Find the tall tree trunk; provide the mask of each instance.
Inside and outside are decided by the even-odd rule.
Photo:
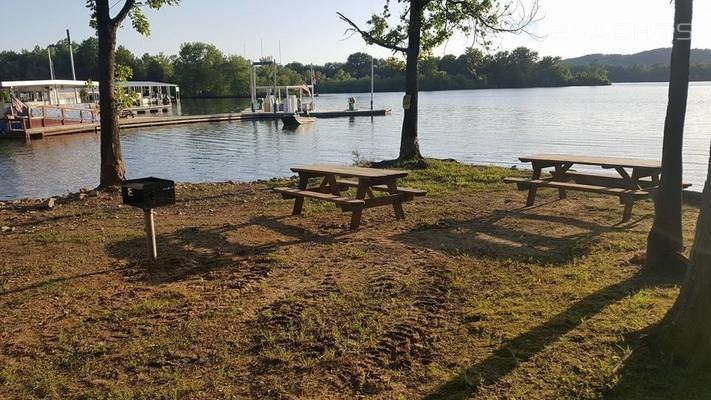
[[[656,204],[654,224],[648,238],[647,251],[647,263],[650,268],[669,272],[669,268],[683,264],[682,211],[682,158],[683,136],[688,95],[691,42],[692,0],[675,0],[674,38],[671,61],[671,72],[668,99],[668,105],[665,123],[662,160],[662,171],[661,184],[655,200]]]
[[[662,349],[687,362],[696,367],[702,367],[711,366],[711,159],[710,159],[701,212],[697,223],[695,239],[691,254],[690,265],[679,296],[674,305],[663,321],[658,337],[662,342]]]
[[[406,89],[405,93],[406,99],[409,99],[409,107],[405,108],[401,136],[401,144],[398,160],[418,160],[422,158],[419,147],[418,136],[418,93],[419,89],[418,80],[418,64],[420,52],[421,30],[422,24],[423,8],[421,0],[410,0],[410,12],[408,32],[408,47],[406,59]]]
[[[115,57],[116,37],[118,26],[110,19],[108,0],[96,0],[98,46],[98,73],[99,77],[101,142],[100,188],[107,188],[117,186],[125,179],[125,167],[122,159],[118,113],[115,95]]]

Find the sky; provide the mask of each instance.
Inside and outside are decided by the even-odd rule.
[[[146,38],[133,31],[128,23],[119,33],[118,42],[137,54],[162,52],[176,55],[182,42],[197,41],[213,43],[225,53],[243,55],[251,59],[272,55],[284,64],[293,61],[319,64],[330,61],[344,61],[352,52],[363,51],[378,57],[391,56],[389,50],[367,45],[357,36],[350,36],[345,33],[346,25],[335,14],[340,11],[357,23],[364,23],[374,11],[380,11],[385,0],[281,0],[259,1],[221,0],[182,0],[179,6],[146,11],[151,23],[152,34]],[[542,55],[573,57],[593,53],[632,53],[671,45],[673,6],[670,0],[541,0],[540,20],[530,28],[532,34],[502,35],[494,38],[492,50],[507,50],[523,45],[538,51]],[[64,37],[67,27],[71,31],[73,41],[80,41],[93,34],[88,25],[89,14],[84,6],[85,0],[0,0],[0,9],[12,11],[15,16],[47,16],[33,19],[33,24],[25,26],[18,25],[0,35],[0,50],[15,50],[53,43]],[[711,1],[696,1],[693,46],[697,48],[711,48]],[[472,43],[473,38],[456,35],[444,45],[434,51],[434,55],[459,54]],[[108,0],[117,4],[111,11],[117,12],[124,0]],[[18,23],[23,18],[14,18],[12,23]]]

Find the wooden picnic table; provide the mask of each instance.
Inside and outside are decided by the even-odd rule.
[[[567,197],[566,190],[574,190],[619,196],[621,203],[625,205],[623,216],[623,223],[631,219],[632,211],[635,200],[652,195],[658,188],[660,182],[661,168],[661,162],[656,160],[650,160],[610,157],[600,157],[554,154],[539,154],[518,158],[522,162],[531,162],[533,170],[533,175],[531,179],[515,178],[506,178],[504,182],[517,184],[519,190],[528,190],[527,206],[534,206],[538,187],[558,188],[560,200]],[[617,172],[617,176],[572,171],[573,165],[597,166]],[[543,171],[547,168],[552,168],[551,176],[543,178]],[[692,186],[685,183],[684,187]]]
[[[408,175],[408,171],[343,166],[324,164],[316,164],[294,167],[290,169],[299,175],[298,188],[277,187],[272,190],[281,194],[284,199],[295,199],[292,215],[297,215],[301,214],[305,198],[334,202],[345,212],[352,211],[350,229],[357,229],[360,224],[363,209],[381,206],[392,205],[397,219],[405,219],[405,214],[401,204],[411,200],[417,196],[424,196],[426,191],[401,187],[397,186],[397,180]],[[356,188],[355,197],[348,197],[342,194],[350,188]],[[310,179],[320,178],[321,182],[316,186],[310,186]],[[376,196],[374,192],[385,192],[383,196]]]

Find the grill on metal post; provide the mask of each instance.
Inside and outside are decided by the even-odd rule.
[[[138,179],[127,180],[122,183],[122,199],[124,204],[136,207],[143,209],[147,244],[147,249],[150,259],[157,260],[157,250],[155,234],[154,216],[153,209],[157,207],[171,205],[175,204],[175,185],[173,181],[151,177]]]

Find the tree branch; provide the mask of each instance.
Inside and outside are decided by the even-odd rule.
[[[341,13],[337,11],[337,15],[350,26],[349,30],[360,34],[366,42],[372,43],[377,45],[394,51],[407,52],[407,48],[391,43],[389,43],[384,40],[375,37],[368,32],[361,29],[352,21]]]
[[[126,2],[122,8],[117,14],[115,17],[111,18],[111,23],[117,26],[120,25],[127,16],[133,7],[135,6],[136,0],[126,0]]]

